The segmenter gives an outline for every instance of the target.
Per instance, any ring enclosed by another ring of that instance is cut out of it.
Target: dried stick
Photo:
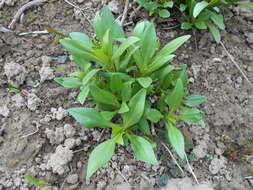
[[[132,20],[132,19],[139,11],[142,7],[140,4],[130,15],[129,19]]]
[[[27,9],[35,5],[38,5],[47,1],[48,0],[34,0],[30,2],[29,2],[21,7],[17,12],[14,17],[10,24],[9,24],[8,28],[13,29],[14,29],[16,23],[19,19],[23,12]]]
[[[46,34],[50,33],[46,30],[42,30],[44,31],[37,31],[25,32],[19,33],[18,36],[22,36],[32,34]]]
[[[25,138],[30,136],[38,132],[39,131],[39,127],[37,123],[36,125],[36,130],[33,132],[26,135],[21,136],[20,138]]]
[[[169,149],[165,143],[161,142],[161,143],[167,151],[168,151],[174,162],[178,167],[183,174],[184,174],[184,171],[183,170],[175,158],[172,153]]]
[[[120,25],[123,26],[125,20],[127,15],[129,4],[129,0],[126,0],[125,3],[123,14],[120,22]]]
[[[229,53],[225,46],[222,42],[220,42],[221,46],[222,46],[226,53],[233,63],[237,68],[243,76],[247,82],[251,85],[251,83],[247,76],[246,75],[235,61],[233,56]]]
[[[116,166],[115,168],[119,174],[125,181],[126,182],[130,185],[130,184],[126,178],[122,173]],[[112,165],[112,161],[110,161],[111,163]]]
[[[186,153],[185,152],[185,156],[187,163],[187,164],[191,173],[195,180],[198,185],[199,185],[198,179],[197,178],[194,172],[193,171],[193,170],[191,166],[187,157]]]

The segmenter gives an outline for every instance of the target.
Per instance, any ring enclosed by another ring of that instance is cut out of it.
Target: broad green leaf
[[[81,46],[88,51],[92,51],[93,42],[92,44],[92,42],[86,34],[79,32],[71,32],[69,35],[71,38],[72,39],[76,41],[76,42],[80,44],[80,46]]]
[[[195,6],[193,12],[193,17],[196,18],[201,12],[202,11],[208,6],[208,2],[204,1],[200,1],[202,2],[198,2]]]
[[[157,165],[158,163],[155,155],[153,149],[152,145],[149,141],[144,138],[140,136],[130,135],[128,135],[128,137],[131,143],[131,146],[134,152],[134,157],[135,155],[136,159],[152,164]]]
[[[69,77],[61,78],[55,77],[57,78],[54,78],[55,81],[63,86],[67,88],[76,88],[81,86],[82,85],[82,81],[78,78]]]
[[[98,145],[91,153],[89,157],[87,171],[86,178],[88,179],[93,175],[96,170],[102,167],[110,160],[114,153],[115,149],[115,144],[114,140],[110,139]]]
[[[119,107],[120,105],[118,101],[116,96],[110,92],[102,89],[94,85],[91,85],[90,87],[90,91],[93,97],[96,102],[114,106]]]
[[[156,109],[147,109],[145,113],[146,118],[154,123],[156,123],[161,119],[163,118],[163,115]]]
[[[105,111],[101,111],[103,112],[100,112],[104,119],[108,121],[111,121],[112,119],[116,114],[116,112]]]
[[[169,122],[166,126],[167,130],[168,138],[171,145],[176,151],[180,158],[183,159],[185,158],[185,146],[184,137],[179,129],[178,129],[170,123]]]
[[[82,85],[84,86],[88,84],[89,80],[101,69],[94,69],[90,71],[89,71],[85,76],[82,81]]]
[[[123,127],[117,126],[118,127],[113,127],[112,130],[112,137],[115,142],[121,145],[124,145],[123,133],[124,135]]]
[[[103,52],[109,57],[112,57],[113,47],[113,41],[110,34],[110,30],[107,30],[103,37],[102,43],[101,44]]]
[[[213,36],[216,42],[219,43],[221,39],[221,36],[219,30],[211,23],[206,23],[208,27],[208,28]]]
[[[122,102],[120,109],[119,109],[118,113],[122,114],[128,112],[129,110],[129,108],[125,102]]]
[[[210,18],[214,23],[215,24],[222,30],[226,29],[225,28],[224,20],[222,15],[221,14],[217,14],[212,12],[212,14]]]
[[[139,128],[140,132],[141,131],[146,135],[150,135],[151,134],[149,125],[146,119],[144,118],[142,118],[139,122],[138,124]]]
[[[144,88],[148,88],[152,83],[152,79],[149,77],[139,77],[141,78],[137,78],[138,83]]]
[[[124,113],[123,119],[124,127],[127,128],[127,127],[135,125],[137,123],[138,123],[142,116],[144,111],[145,102],[146,94],[146,90],[144,89],[142,89],[134,95],[131,99],[128,106],[129,108],[129,113],[128,111],[125,115]]]
[[[123,86],[122,77],[120,75],[114,74],[110,76],[110,88],[113,93],[118,93],[119,95]]]
[[[30,183],[36,186],[37,187],[44,187],[48,186],[48,183],[44,181],[29,175],[25,175],[24,178]]]
[[[181,29],[186,30],[188,30],[192,28],[192,24],[188,22],[183,22],[181,25]]]
[[[74,56],[80,59],[88,61],[101,61],[92,53],[87,51],[87,49],[81,45],[80,44],[80,43],[74,40],[67,38],[60,40],[60,42],[69,53]]]
[[[158,54],[160,56],[168,55],[174,52],[184,43],[192,36],[188,35],[185,35],[180,37],[179,37],[173,40],[163,47]]]
[[[185,109],[178,117],[180,117],[178,118],[188,123],[196,123],[203,119],[203,114],[200,110],[196,109],[190,109],[189,108]]]
[[[133,30],[132,35],[137,37],[142,38],[143,36],[143,34],[145,27],[148,23],[148,21],[141,21],[143,22],[139,22],[135,27]]]
[[[117,49],[114,53],[112,59],[113,60],[119,58],[126,50],[128,48],[140,40],[139,38],[132,36],[128,38],[117,48]]]
[[[188,5],[182,4],[180,4],[179,9],[182,13],[183,12],[186,10],[187,6]]]
[[[142,56],[144,59],[144,65],[146,65],[150,60],[153,56],[155,52],[157,43],[157,40],[155,28],[153,23],[148,23],[146,27],[143,34],[143,39],[141,48]]]
[[[74,63],[75,64],[80,67],[83,71],[87,71],[91,64],[85,59],[81,58],[77,56],[72,55]]]
[[[198,95],[189,95],[191,96],[187,96],[185,101],[184,99],[184,104],[191,107],[200,105],[201,104],[207,100],[207,97]]]
[[[90,128],[99,127],[103,128],[106,127],[113,127],[114,125],[114,124],[104,119],[100,112],[99,112],[94,108],[71,108],[69,109],[68,110],[69,114],[74,117],[76,121],[80,123],[80,124],[86,128]]]
[[[178,79],[175,87],[171,93],[166,96],[165,101],[169,107],[171,112],[175,111],[181,104],[182,103],[182,99],[184,95],[184,87],[181,79]]]
[[[85,75],[87,73],[83,72],[81,72],[75,71],[77,72],[73,72],[69,74],[69,77],[78,78],[82,79]]]
[[[93,23],[93,27],[96,34],[98,38],[102,41],[103,37],[107,30],[110,30],[112,39],[120,38],[124,38],[125,37],[124,32],[121,26],[117,23],[109,9],[105,5],[100,12],[101,13],[97,13],[94,19]]]
[[[78,96],[77,99],[81,104],[85,104],[84,103],[89,93],[89,89],[90,91],[89,86],[85,86],[83,87],[82,87],[81,91]]]
[[[126,82],[123,84],[121,96],[122,97],[122,101],[125,102],[129,101],[131,97],[132,93],[132,85],[133,81],[130,81]]]
[[[164,8],[172,8],[174,4],[174,2],[172,1],[167,1],[169,2],[165,2],[163,5]]]
[[[148,70],[147,73],[151,73],[159,69],[169,62],[170,61],[176,56],[171,54],[165,55],[166,54],[162,55],[158,54],[160,55],[157,55],[152,63],[148,66]]]
[[[162,18],[166,18],[170,17],[170,12],[169,11],[165,9],[161,9],[160,11],[159,9],[159,16]]]
[[[194,24],[196,28],[202,30],[203,29],[207,29],[206,23],[203,21],[199,20],[194,23]]]

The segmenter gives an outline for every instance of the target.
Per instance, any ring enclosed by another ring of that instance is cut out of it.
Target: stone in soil
[[[26,76],[27,72],[24,66],[21,65],[14,62],[9,62],[4,65],[4,72],[7,77],[8,81],[8,83],[17,87],[18,87],[24,83]]]
[[[8,105],[1,105],[0,108],[0,115],[5,116],[3,117],[8,117],[10,111],[9,110],[7,106]]]
[[[68,148],[69,147],[64,147],[61,145],[59,145],[56,149],[55,153],[51,155],[49,160],[47,164],[48,168],[52,168],[53,173],[56,173],[60,175],[64,174],[68,169],[67,163],[68,164],[72,159],[73,155],[73,151]]]
[[[69,175],[66,179],[66,182],[70,184],[76,184],[78,181],[78,174],[73,174]]]
[[[36,96],[37,95],[33,93],[29,93],[31,94],[28,94],[27,102],[27,106],[29,110],[33,111],[37,110],[37,109],[41,102],[41,99]]]
[[[221,169],[226,167],[226,163],[227,161],[225,157],[221,156],[219,157],[221,158],[215,158],[212,160],[210,165],[209,166],[209,171],[213,174],[217,174]]]
[[[51,115],[52,119],[60,120],[59,121],[61,120],[68,115],[68,111],[64,109],[61,107],[57,108],[59,109],[53,108],[51,108],[52,117]]]

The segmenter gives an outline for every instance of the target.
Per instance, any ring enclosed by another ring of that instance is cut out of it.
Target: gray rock
[[[67,163],[68,164],[72,159],[73,155],[73,151],[68,148],[69,147],[64,147],[61,145],[59,145],[56,149],[55,153],[51,155],[49,160],[47,164],[48,167],[51,168],[52,168],[53,173],[58,173],[60,175],[64,174],[68,169]]]
[[[68,111],[64,109],[61,107],[57,108],[59,109],[53,108],[51,108],[52,116],[51,115],[52,119],[56,119],[60,121],[61,120],[68,115]]]
[[[253,15],[252,10],[250,8],[242,6],[237,6],[239,7],[235,7],[235,9],[238,15],[240,15],[246,17],[252,17]]]
[[[253,33],[248,33],[246,34],[247,38],[247,42],[250,44],[252,44],[253,42]]]
[[[76,184],[78,181],[78,174],[73,174],[69,175],[66,179],[66,182],[70,184]]]
[[[10,111],[9,110],[6,104],[5,105],[1,105],[0,108],[0,115],[5,116],[3,117],[8,117]]]
[[[64,130],[61,126],[60,128],[56,128],[56,130],[55,131],[50,129],[46,128],[45,133],[51,144],[58,144],[62,143],[65,139],[64,132]]]
[[[64,133],[67,138],[69,138],[74,136],[76,132],[76,130],[73,126],[69,124],[65,124],[64,127]]]
[[[39,72],[40,76],[40,81],[41,83],[47,80],[50,80],[54,78],[54,70],[52,69],[48,66],[42,65],[42,66]]]
[[[226,167],[226,163],[227,161],[225,157],[221,156],[219,157],[221,158],[215,158],[212,160],[210,165],[209,166],[209,171],[213,174],[217,174],[221,169]]]
[[[74,148],[76,145],[76,140],[73,138],[69,138],[65,140],[64,145],[65,146],[69,148],[70,149]]]
[[[41,103],[41,99],[37,97],[34,93],[30,93],[29,95],[28,93],[27,105],[28,109],[32,111],[38,110],[37,109],[37,108],[40,104]]]
[[[25,105],[25,101],[23,97],[19,94],[15,94],[14,97],[13,95],[11,99],[14,104],[14,106],[17,106],[15,107],[20,108]]]
[[[15,86],[19,87],[20,85],[24,83],[26,76],[27,72],[24,66],[18,64],[14,62],[9,62],[11,63],[6,63],[4,67],[4,72],[7,77],[9,83],[10,83]]]
[[[121,12],[120,5],[119,1],[115,0],[113,0],[108,3],[108,8],[114,13],[120,13]]]

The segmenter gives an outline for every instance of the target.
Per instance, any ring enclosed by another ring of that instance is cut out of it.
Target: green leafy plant
[[[34,177],[30,175],[25,175],[24,178],[25,179],[30,183],[37,187],[43,187],[48,186],[48,183],[44,181]]]
[[[137,3],[143,7],[148,11],[150,16],[155,15],[157,15],[162,18],[166,18],[170,17],[170,13],[168,9],[168,8],[172,8],[174,3],[173,0],[136,0]]]
[[[176,56],[171,54],[191,37],[188,35],[182,36],[170,42],[162,48],[156,35],[154,24],[146,21],[138,23],[129,37],[125,36],[122,28],[115,20],[108,8],[104,7],[101,12],[96,14],[93,24],[94,30],[96,34],[96,38],[92,39],[82,33],[73,32],[68,35],[70,36],[59,41],[71,55],[74,62],[82,70],[71,73],[68,77],[60,78],[55,78],[55,81],[67,88],[79,88],[80,90],[77,100],[82,104],[86,103],[87,96],[91,100],[89,108],[83,107],[72,108],[68,109],[70,115],[74,117],[76,121],[86,128],[110,128],[112,132],[111,138],[98,145],[91,153],[88,161],[87,178],[91,177],[97,169],[105,165],[111,158],[115,151],[116,144],[123,145],[130,144],[136,159],[152,164],[158,164],[154,151],[156,144],[151,137],[150,128],[151,124],[164,131],[164,135],[181,158],[185,159],[184,141],[184,137],[180,130],[176,127],[176,123],[181,120],[190,123],[198,123],[204,126],[203,117],[203,113],[194,107],[204,102],[207,98],[197,95],[188,95],[187,87],[188,79],[185,65],[178,66],[174,66],[168,63]]]

